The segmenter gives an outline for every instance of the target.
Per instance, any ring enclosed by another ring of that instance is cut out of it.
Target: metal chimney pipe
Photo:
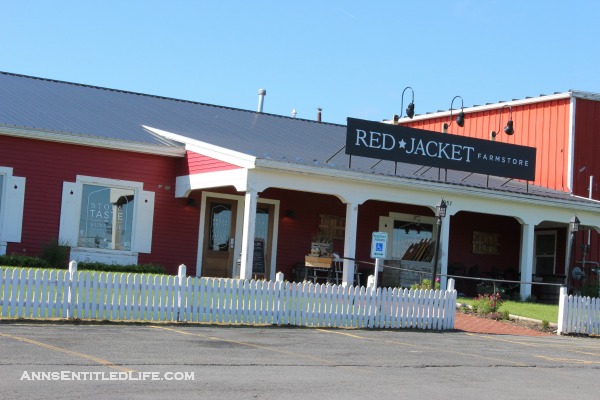
[[[259,97],[258,106],[258,112],[262,114],[263,110],[264,96],[266,95],[266,90],[264,89],[259,89],[258,92]]]
[[[322,118],[322,108],[317,108],[318,113],[317,117],[317,121],[320,122],[321,122]]]

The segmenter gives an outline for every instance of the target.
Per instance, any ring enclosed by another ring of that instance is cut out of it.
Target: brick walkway
[[[457,330],[474,333],[511,335],[530,336],[547,336],[551,334],[522,327],[506,322],[486,318],[482,318],[475,316],[457,312],[455,319],[455,329]]]

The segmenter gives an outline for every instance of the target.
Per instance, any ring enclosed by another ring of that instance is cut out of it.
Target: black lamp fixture
[[[446,215],[447,205],[442,198],[441,201],[436,205],[436,209],[435,214],[437,218],[437,239],[436,243],[435,254],[431,284],[431,289],[435,289],[436,278],[437,272],[437,266],[438,262],[440,245],[441,231],[442,220]]]
[[[436,217],[440,218],[444,218],[446,216],[447,206],[447,205],[443,199],[436,205]]]
[[[411,119],[413,118],[415,113],[414,108],[414,91],[411,86],[407,86],[403,91],[402,93],[401,112],[403,107],[404,94],[407,89],[410,89],[412,93],[412,98],[411,102],[406,109],[406,115]]]
[[[580,227],[580,220],[576,217],[578,216],[574,216],[570,219],[569,224],[569,229],[572,234],[578,232]]]
[[[461,99],[461,110],[457,117],[456,118],[456,122],[459,127],[463,127],[465,122],[464,105],[462,97],[457,95],[452,100],[450,110],[450,124],[444,123],[443,127],[445,132],[445,130],[447,130],[452,123],[453,122],[452,118],[453,106],[454,101],[457,97]]]
[[[509,119],[506,126],[504,128],[504,133],[510,136],[514,134],[514,126],[512,116],[512,107],[508,105],[505,105],[501,107],[500,112],[500,119],[504,108],[508,107],[510,115],[509,114]],[[501,122],[499,119],[499,127],[497,132],[492,130],[491,135],[492,139],[494,139],[500,132],[500,122]]]

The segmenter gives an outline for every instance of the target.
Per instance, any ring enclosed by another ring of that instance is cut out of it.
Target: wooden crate
[[[321,257],[309,256],[305,256],[305,266],[309,267],[322,268],[331,268],[332,264],[332,257]]]

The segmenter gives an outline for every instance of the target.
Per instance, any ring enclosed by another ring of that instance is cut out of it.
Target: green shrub
[[[420,284],[416,283],[412,284],[410,287],[410,289],[418,290],[423,289],[431,289],[431,280],[429,279],[423,279]],[[437,277],[435,285],[435,289],[438,290],[440,289],[440,281]]]
[[[97,262],[79,262],[77,266],[77,270],[89,270],[111,272],[140,273],[166,274],[166,270],[163,266],[156,264],[138,264],[122,265],[108,264]]]
[[[0,255],[0,266],[12,266],[30,268],[49,268],[51,267],[46,260],[36,257],[14,254],[9,255]]]
[[[42,254],[41,258],[45,260],[49,265],[55,268],[62,269],[67,268],[68,264],[68,259],[70,251],[68,247],[64,245],[59,243],[57,239],[53,238],[48,242],[42,245]]]
[[[110,272],[141,273],[166,274],[166,269],[162,266],[158,264],[141,264],[121,265],[109,264],[97,262],[79,262],[77,266],[77,270],[90,270]],[[13,254],[11,255],[0,255],[0,266],[7,266],[29,268],[50,268],[65,269],[69,267],[66,263],[61,264],[51,263],[42,258]],[[55,255],[60,255],[56,251]]]
[[[581,291],[581,295],[585,297],[600,297],[600,283],[598,282],[589,282],[582,286]]]

